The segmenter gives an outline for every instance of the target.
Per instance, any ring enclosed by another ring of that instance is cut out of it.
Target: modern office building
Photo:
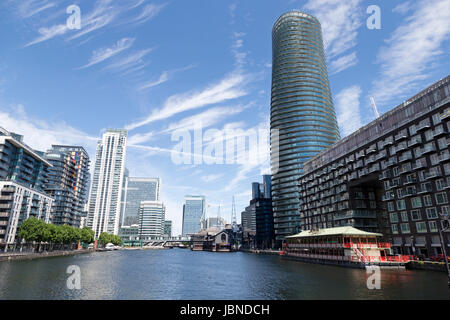
[[[300,197],[300,216],[303,230],[347,226],[351,226],[369,232],[373,231],[382,233],[396,253],[432,256],[442,253],[438,230],[440,226],[440,214],[448,215],[450,211],[449,197],[450,193],[450,76],[447,76],[337,143],[304,164],[304,173],[299,180]],[[445,232],[444,236],[445,246],[449,252],[450,232]]]
[[[194,234],[198,232],[202,229],[202,221],[205,221],[206,203],[205,196],[188,195],[184,197],[183,211],[183,215],[182,236],[185,237],[189,235]]]
[[[122,191],[125,166],[127,131],[119,129],[107,129],[97,146],[94,173],[90,192],[88,209],[87,226],[94,230],[96,239],[103,232],[118,235],[120,220]]]
[[[83,147],[75,146],[71,146],[53,145],[52,148],[45,153],[45,158],[53,165],[50,169],[48,182],[46,186],[46,192],[55,199],[52,210],[52,217],[51,221],[53,224],[60,225],[66,224],[75,227],[80,227],[81,223],[81,219],[85,213],[85,206],[88,196],[89,167],[90,162],[88,154]]]
[[[165,225],[165,207],[163,203],[159,201],[144,201],[140,203],[138,225],[139,223],[139,239],[144,241],[164,237]]]
[[[249,204],[241,214],[241,222],[244,231],[254,232],[254,238],[253,242],[255,247],[262,249],[265,249],[274,247],[274,222],[272,206],[270,177],[269,175],[263,175],[263,184],[256,182],[252,183],[252,198]]]
[[[53,198],[48,195],[45,191],[48,180],[49,170],[52,166],[42,155],[25,144],[22,136],[8,131],[0,127],[0,246],[13,243],[17,240],[16,235],[18,228],[23,221],[31,217],[35,217],[49,223],[51,218],[51,209],[53,202]]]
[[[170,238],[172,237],[172,221],[168,220],[167,219],[164,223],[164,236]]]
[[[292,11],[284,14],[274,23],[272,34],[272,52],[273,56],[272,67],[271,122],[271,156],[272,178],[272,195],[275,224],[275,232],[277,240],[282,240],[285,236],[299,231],[300,219],[298,212],[299,206],[298,180],[303,172],[303,163],[339,140],[340,136],[330,90],[323,46],[321,26],[316,18],[308,14],[297,11]]]
[[[145,178],[127,177],[124,185],[123,212],[122,225],[129,225],[138,223],[138,218],[140,203],[143,201],[160,201],[161,179],[157,178]]]

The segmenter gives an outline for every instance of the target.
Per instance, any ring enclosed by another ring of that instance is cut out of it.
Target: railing
[[[363,256],[363,258],[356,256],[342,256],[326,255],[312,254],[296,253],[292,252],[284,251],[283,255],[312,259],[332,260],[336,261],[355,262],[373,263],[377,262],[379,263],[388,262],[392,262],[405,263],[411,261],[417,260],[415,256],[408,255],[392,256]]]

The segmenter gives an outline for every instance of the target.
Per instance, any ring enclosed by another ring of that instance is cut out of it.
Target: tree
[[[100,244],[105,245],[108,243],[110,243],[110,235],[108,233],[104,232],[103,231],[100,235],[98,241],[99,239]]]
[[[86,227],[83,227],[81,230],[81,241],[84,243],[89,244],[94,242],[94,238],[95,234],[94,231]]]

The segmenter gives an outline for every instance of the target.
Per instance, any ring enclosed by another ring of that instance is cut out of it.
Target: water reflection
[[[0,262],[0,299],[202,299],[405,299],[450,299],[450,292],[447,287],[445,273],[436,272],[396,270],[381,270],[381,290],[369,290],[366,285],[368,275],[365,270],[352,269],[282,260],[278,257],[240,253],[227,253],[193,252],[181,249],[138,251],[122,251],[86,254],[69,257],[59,257],[24,261]],[[66,286],[67,277],[66,270],[69,265],[78,265],[81,270],[81,290],[69,290]]]

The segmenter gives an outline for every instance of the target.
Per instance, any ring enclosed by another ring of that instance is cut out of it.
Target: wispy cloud
[[[143,90],[151,88],[159,85],[169,80],[169,72],[167,71],[163,71],[157,80],[153,81],[150,81],[143,84],[137,89],[139,90]]]
[[[135,39],[133,38],[124,38],[117,41],[117,43],[110,47],[106,47],[98,49],[94,51],[90,60],[89,63],[79,68],[82,69],[87,68],[106,60],[110,58],[131,47]]]
[[[49,2],[46,0],[23,0],[19,2],[18,3],[18,10],[20,15],[24,18],[28,18],[37,14],[45,10],[56,6],[57,5],[53,2]]]
[[[242,87],[246,79],[244,75],[240,73],[232,73],[216,84],[210,86],[199,92],[194,92],[171,96],[166,101],[163,108],[155,111],[144,120],[133,123],[126,126],[127,130],[132,130],[150,123],[156,121],[172,117],[176,114],[191,110],[196,109],[241,97],[247,94],[247,93]]]
[[[133,21],[134,23],[139,24],[144,23],[149,20],[156,16],[167,4],[147,4],[149,5],[145,5],[141,12]]]
[[[393,12],[401,14],[406,14],[412,7],[411,3],[408,1],[401,3],[397,5],[397,6],[392,9],[392,13]]]
[[[77,129],[72,127],[66,123],[59,121],[50,122],[45,120],[29,117],[24,106],[19,104],[4,108],[0,106],[0,123],[6,130],[24,135],[24,140],[30,147],[44,152],[54,144],[81,145],[86,147],[92,154],[95,148],[97,137],[92,137],[85,133]]]
[[[148,49],[140,50],[132,53],[113,62],[106,66],[105,69],[120,71],[130,70],[132,69],[136,70],[140,69],[145,66],[143,59],[146,55],[154,50],[152,47]]]
[[[210,175],[205,175],[201,177],[202,180],[207,183],[216,181],[217,180],[223,177],[223,174],[208,174]]]
[[[197,66],[195,65],[188,65],[188,66],[181,68],[169,70],[166,70],[161,73],[158,79],[145,82],[138,87],[137,89],[141,91],[144,90],[157,86],[166,82],[170,80],[175,74],[179,72],[188,70],[193,68]]]
[[[65,24],[59,24],[48,28],[46,27],[39,28],[38,33],[41,35],[24,46],[26,47],[49,40],[57,36],[62,35],[68,31],[68,30]]]
[[[348,50],[355,47],[357,43],[358,28],[362,25],[363,10],[361,7],[361,0],[349,0],[345,1],[337,0],[310,0],[305,4],[304,8],[312,13],[320,22],[322,27],[324,44],[325,49],[328,59],[331,60],[331,64],[338,63],[336,59],[339,55],[343,54]],[[335,73],[345,70],[347,68],[343,68]],[[350,55],[346,55],[348,60]],[[351,61],[357,61],[355,58]]]
[[[360,104],[361,88],[356,85],[349,87],[344,89],[338,93],[336,97],[335,102],[337,113],[337,120],[341,130],[342,135],[346,136],[357,130],[362,126],[362,122],[360,114]]]
[[[347,55],[343,56],[342,56],[337,59],[332,61],[330,65],[330,74],[336,74],[357,64],[358,60],[357,57],[356,52],[353,52]]]
[[[377,61],[380,65],[380,71],[376,79],[373,83],[373,89],[370,95],[375,97],[378,104],[388,103],[393,97],[399,98],[411,93],[423,85],[422,81],[428,77],[432,71],[432,66],[438,56],[442,54],[444,50],[449,50],[443,48],[444,42],[449,40],[450,36],[450,13],[448,0],[428,0],[417,3],[413,13],[405,18],[404,22],[392,33],[390,38],[386,42],[386,46],[380,49]]]

